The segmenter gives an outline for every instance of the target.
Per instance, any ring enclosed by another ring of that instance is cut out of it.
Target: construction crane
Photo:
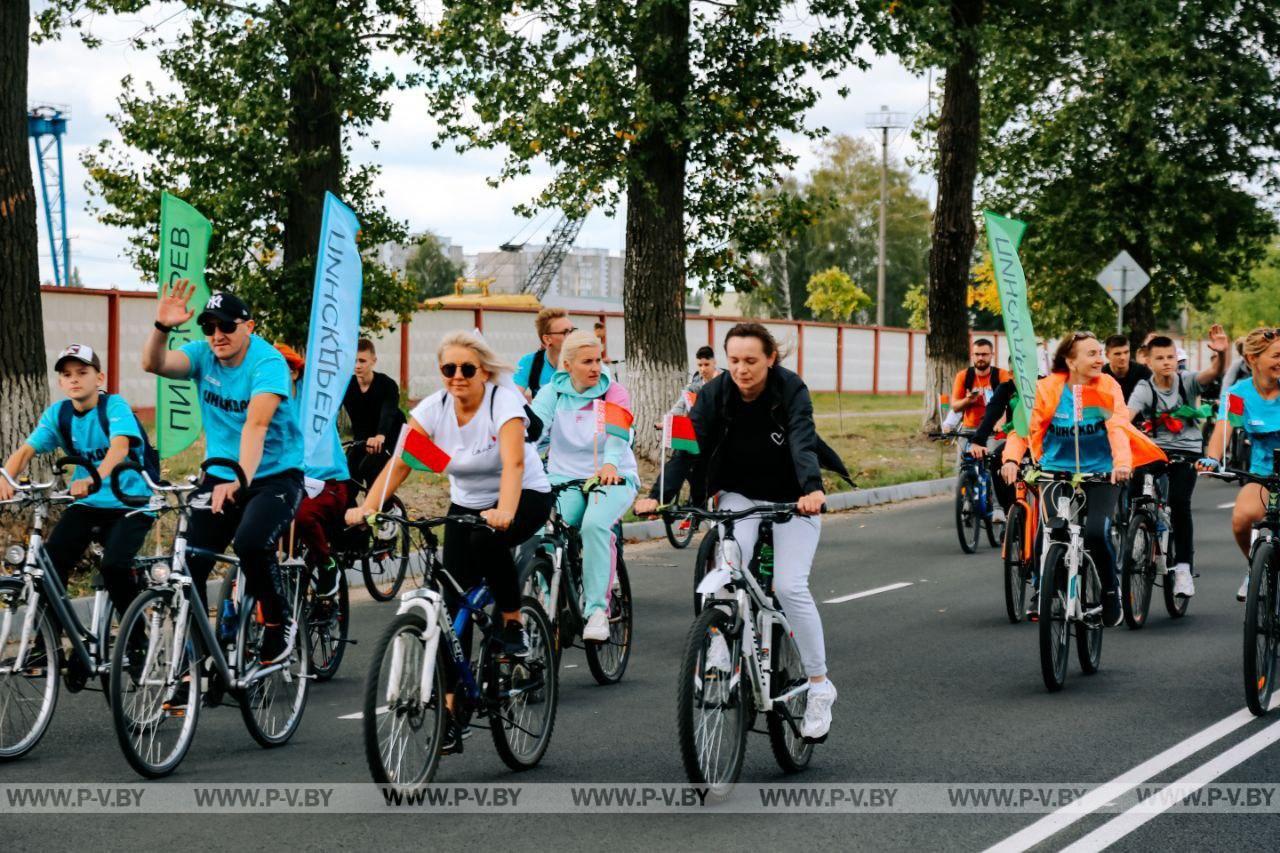
[[[55,283],[58,287],[71,284],[70,248],[68,239],[62,139],[65,134],[70,111],[69,107],[62,105],[41,104],[30,107],[28,113],[28,135],[33,141],[39,173]],[[57,226],[55,230],[55,209],[57,213]]]
[[[582,227],[585,218],[564,213],[554,226],[545,244],[532,265],[521,292],[532,295],[541,303],[556,276]],[[519,252],[525,244],[506,243],[499,247],[503,252]]]

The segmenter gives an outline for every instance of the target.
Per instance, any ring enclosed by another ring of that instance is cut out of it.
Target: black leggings
[[[512,550],[530,538],[548,520],[554,501],[551,492],[539,492],[527,489],[522,491],[517,509],[511,524],[505,531],[449,523],[445,525],[443,564],[465,592],[482,580],[486,582],[500,612],[519,611],[521,598],[516,566]],[[451,503],[448,513],[478,516],[480,511]],[[447,583],[442,586],[452,611],[456,603],[456,591]]]
[[[1082,485],[1085,497],[1083,535],[1086,548],[1097,568],[1104,591],[1112,592],[1118,589],[1117,562],[1112,547],[1110,532],[1120,493],[1120,486],[1108,483],[1087,483]],[[1050,518],[1057,516],[1056,499],[1070,488],[1068,483],[1047,483],[1043,488],[1043,493]]]
[[[142,514],[126,517],[127,510],[94,507],[80,504],[68,506],[44,543],[46,551],[65,587],[71,571],[83,555],[91,541],[100,542],[103,548],[100,570],[112,604],[122,616],[139,590],[133,571],[133,561],[154,521],[153,516]]]
[[[246,579],[246,590],[262,605],[265,621],[271,624],[283,624],[284,602],[278,591],[275,577],[277,542],[288,529],[299,507],[303,492],[303,477],[300,471],[293,470],[252,481],[247,491],[241,489],[219,514],[203,510],[192,512],[187,544],[215,552],[221,552],[232,543]],[[203,602],[205,598],[205,587],[214,562],[211,558],[191,556],[187,562],[195,589]],[[222,480],[207,478],[200,491],[209,491]]]
[[[1005,440],[999,440],[985,457],[985,461],[992,480],[993,488],[998,504],[1007,513],[1016,496],[1016,486],[1005,482],[1000,471],[1003,464],[1002,456],[1006,444]]]

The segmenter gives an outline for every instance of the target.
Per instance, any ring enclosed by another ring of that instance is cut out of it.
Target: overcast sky
[[[138,84],[154,80],[162,90],[170,85],[154,57],[128,49],[123,42],[144,26],[157,25],[160,33],[177,33],[185,17],[180,4],[157,4],[128,19],[99,19],[93,32],[104,40],[103,47],[90,51],[74,36],[30,48],[29,103],[55,103],[71,108],[64,150],[72,260],[87,285],[135,287],[140,276],[124,256],[125,232],[101,224],[85,209],[90,199],[80,154],[104,139],[118,138],[107,116],[116,111],[121,79],[130,74]],[[512,205],[532,197],[543,181],[536,173],[493,190],[484,180],[495,173],[501,157],[493,151],[458,155],[449,148],[432,150],[433,126],[420,93],[396,92],[390,120],[375,127],[373,134],[383,145],[377,152],[362,140],[353,155],[361,162],[376,162],[383,168],[379,184],[391,215],[407,222],[411,231],[429,230],[461,244],[468,253],[491,250],[520,232],[529,238],[530,224],[512,213]],[[873,58],[869,71],[851,71],[823,88],[823,95],[809,116],[809,124],[827,126],[832,132],[875,137],[865,126],[865,114],[884,105],[913,117],[927,109],[928,83],[925,77],[914,77],[892,58]],[[611,219],[597,213],[588,217],[577,245],[621,251],[624,242],[622,216]],[[42,205],[39,220],[41,281],[52,281],[49,243]],[[900,160],[916,152],[908,132],[891,132],[890,156]],[[790,138],[789,143],[800,156],[799,174],[806,174],[816,162],[810,141]],[[934,184],[928,176],[916,175],[916,189],[934,199]],[[834,93],[843,84],[852,91],[845,100]],[[549,225],[532,234],[533,242],[540,242]]]

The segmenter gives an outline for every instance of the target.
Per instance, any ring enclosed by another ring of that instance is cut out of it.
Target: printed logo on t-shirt
[[[246,412],[250,401],[246,399],[238,400],[225,398],[217,394],[210,390],[206,389],[203,395],[203,401],[208,404],[230,413],[242,413]]]

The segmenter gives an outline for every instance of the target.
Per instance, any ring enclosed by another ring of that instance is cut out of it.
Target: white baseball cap
[[[75,360],[92,367],[100,372],[102,368],[100,359],[96,352],[88,345],[73,343],[60,352],[54,366],[55,372],[60,372],[66,360]]]

